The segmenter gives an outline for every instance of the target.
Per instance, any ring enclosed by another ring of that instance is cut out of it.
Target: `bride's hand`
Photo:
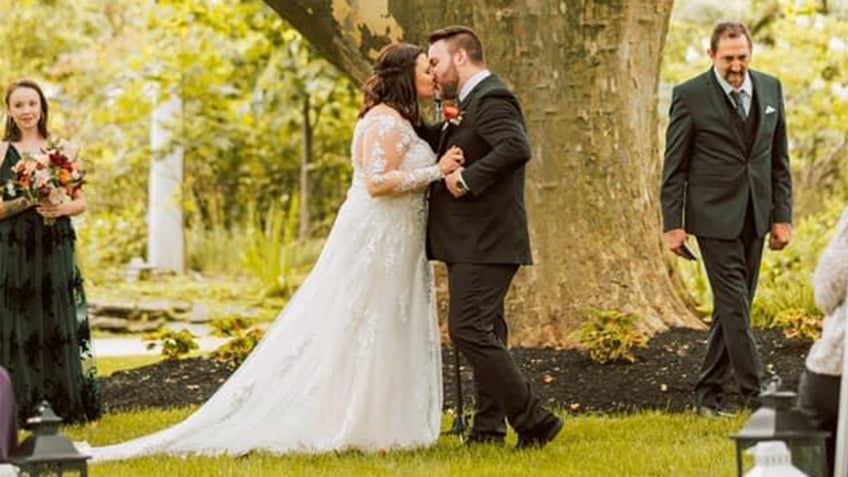
[[[464,164],[464,156],[462,150],[456,146],[451,146],[440,159],[438,163],[443,175],[447,176]]]

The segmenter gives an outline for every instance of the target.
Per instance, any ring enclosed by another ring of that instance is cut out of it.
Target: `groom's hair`
[[[484,51],[482,43],[474,30],[464,26],[451,26],[439,29],[431,33],[428,38],[430,45],[441,40],[446,41],[452,54],[460,49],[464,49],[473,64],[480,65],[485,63]]]

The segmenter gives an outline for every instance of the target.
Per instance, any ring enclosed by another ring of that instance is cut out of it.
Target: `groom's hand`
[[[445,177],[445,182],[448,189],[452,195],[456,198],[461,197],[467,193],[467,191],[459,185],[460,175],[464,168],[460,167]]]

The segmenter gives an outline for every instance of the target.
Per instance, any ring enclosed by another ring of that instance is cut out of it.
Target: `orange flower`
[[[58,175],[58,179],[60,183],[64,186],[69,184],[72,180],[71,173],[65,169],[59,169]]]

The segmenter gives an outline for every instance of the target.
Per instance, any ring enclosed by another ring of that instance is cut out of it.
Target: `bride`
[[[99,462],[155,454],[242,454],[256,450],[277,453],[316,453],[343,449],[378,450],[411,448],[433,444],[439,435],[442,404],[440,349],[430,266],[425,257],[426,186],[456,169],[463,162],[462,151],[452,148],[437,163],[431,148],[414,133],[413,125],[420,122],[418,100],[432,97],[434,86],[424,50],[409,44],[391,44],[381,51],[373,73],[364,88],[364,101],[352,140],[353,181],[315,267],[253,352],[212,397],[186,420],[159,432],[116,445],[81,449]]]

